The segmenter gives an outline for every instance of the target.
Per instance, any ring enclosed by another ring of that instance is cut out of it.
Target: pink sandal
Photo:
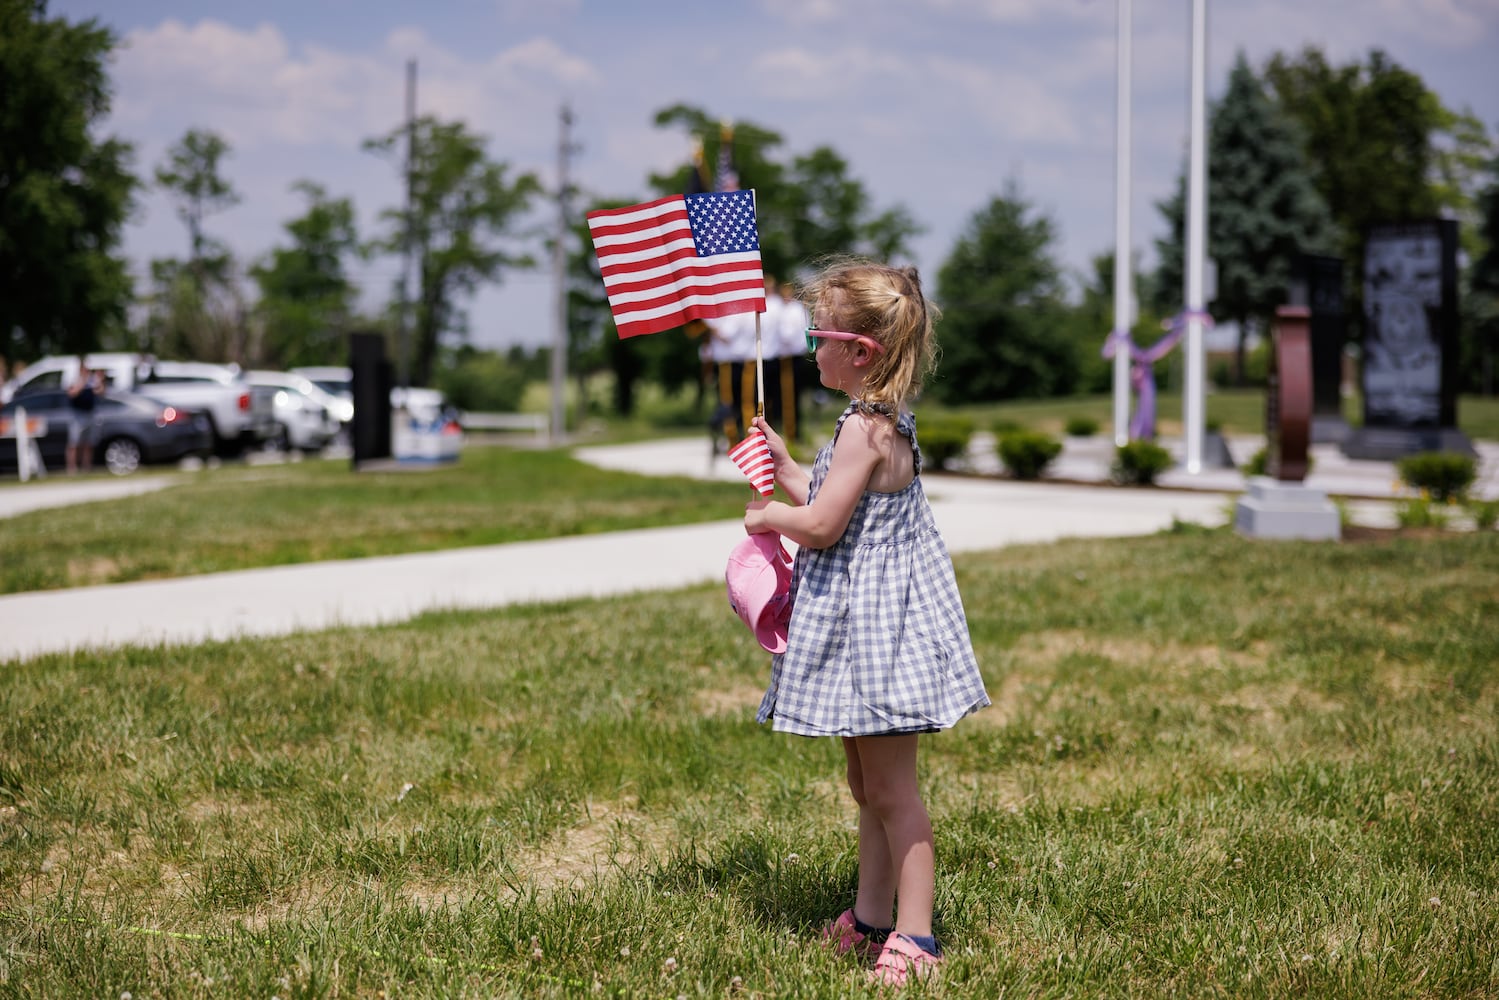
[[[870,979],[873,983],[900,987],[906,984],[910,975],[920,979],[933,974],[944,959],[940,956],[926,951],[902,934],[892,933],[887,940],[870,974]]]
[[[821,937],[824,944],[831,947],[837,955],[843,955],[853,951],[860,957],[867,959],[878,953],[881,944],[857,930],[852,908],[843,912],[823,930]]]

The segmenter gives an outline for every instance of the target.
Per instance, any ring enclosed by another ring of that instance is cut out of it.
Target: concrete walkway
[[[53,652],[121,644],[182,643],[401,621],[428,610],[491,607],[527,602],[616,595],[721,580],[727,554],[744,532],[736,512],[726,511],[724,520],[701,524],[377,558],[308,564],[163,580],[0,596],[0,663]],[[1122,489],[1090,485],[1107,479],[1108,445],[1072,441],[1057,470],[1073,482],[1018,483],[989,477],[933,474],[923,477],[938,524],[951,551],[962,552],[1072,537],[1116,537],[1156,533],[1177,521],[1216,526],[1227,522],[1243,480],[1234,469],[1205,472],[1174,489]],[[683,475],[743,482],[743,476],[725,457],[711,458],[706,440],[696,437],[605,448],[580,447],[575,452],[583,461],[654,475]],[[1368,498],[1349,505],[1355,519],[1365,523],[1388,521],[1394,471],[1382,463],[1343,463],[1320,455],[1312,485],[1339,494]],[[95,503],[116,487],[116,480],[47,484],[74,492],[61,500]],[[0,489],[0,517],[42,494],[29,486]],[[117,487],[160,488],[149,479],[131,479]],[[985,449],[977,445],[969,461],[981,472]],[[1485,467],[1499,468],[1499,454],[1488,453]],[[1168,473],[1167,484],[1187,474]]]

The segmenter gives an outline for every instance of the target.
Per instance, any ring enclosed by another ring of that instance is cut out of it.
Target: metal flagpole
[[[1115,341],[1113,381],[1114,404],[1113,408],[1114,442],[1117,447],[1127,444],[1129,439],[1130,386],[1129,377],[1131,362],[1128,335],[1133,322],[1130,235],[1131,145],[1131,0],[1118,0],[1116,110],[1116,213],[1113,330],[1110,335]]]
[[[1202,472],[1203,440],[1205,421],[1204,388],[1204,272],[1206,252],[1206,183],[1205,72],[1206,26],[1205,0],[1192,0],[1190,124],[1188,195],[1186,227],[1186,339],[1184,413],[1186,448],[1185,464],[1187,473],[1196,474]]]

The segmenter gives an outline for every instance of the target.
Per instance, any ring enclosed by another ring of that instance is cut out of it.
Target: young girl
[[[794,603],[786,650],[774,658],[771,681],[757,716],[778,731],[843,739],[848,784],[858,808],[859,872],[855,904],[831,922],[823,936],[838,952],[879,953],[871,977],[893,985],[932,971],[942,959],[933,931],[934,858],[932,829],[917,782],[917,734],[945,729],[989,702],[976,664],[951,563],[922,488],[914,419],[907,406],[934,362],[932,319],[915,270],[849,261],[833,266],[809,287],[815,305],[807,335],[823,385],[851,397],[829,443],[819,451],[810,477],[790,456],[784,442],[761,417],[755,419],[772,448],[776,481],[793,503],[757,500],[747,504],[747,532],[777,532],[799,543],[792,586]]]

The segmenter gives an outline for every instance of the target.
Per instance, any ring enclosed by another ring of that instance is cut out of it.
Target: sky
[[[380,211],[399,206],[403,192],[396,164],[362,149],[363,140],[392,132],[404,119],[406,62],[417,60],[417,112],[459,120],[487,139],[490,156],[557,188],[561,107],[573,113],[571,173],[583,196],[645,200],[648,176],[688,162],[689,136],[653,125],[655,112],[678,102],[777,131],[785,141],[769,155],[784,162],[826,144],[843,156],[879,211],[902,204],[923,228],[912,254],[929,285],[971,219],[1010,183],[1056,227],[1058,263],[1080,276],[1094,256],[1114,250],[1117,0],[750,0],[689,4],[656,0],[196,0],[51,0],[50,16],[99,20],[120,38],[112,60],[113,107],[102,131],[135,144],[135,172],[147,179],[189,128],[213,129],[231,145],[221,172],[242,196],[239,205],[207,218],[204,228],[246,264],[289,242],[283,227],[306,210],[292,184],[309,179],[354,202],[362,237],[376,233]],[[1336,65],[1365,61],[1375,47],[1420,76],[1448,107],[1475,113],[1494,136],[1499,128],[1499,0],[1207,0],[1207,98],[1220,96],[1238,51],[1258,70],[1271,55],[1316,46]],[[1191,0],[1132,0],[1131,245],[1148,268],[1164,226],[1155,205],[1172,191],[1186,160]],[[553,289],[546,266],[514,273],[468,302],[470,341],[481,347],[535,346],[550,341]],[[125,233],[125,248],[142,288],[151,258],[187,255],[187,231],[162,193],[147,188]],[[400,262],[388,257],[355,272],[368,308],[388,299]],[[550,225],[556,205],[545,205],[533,221]]]

